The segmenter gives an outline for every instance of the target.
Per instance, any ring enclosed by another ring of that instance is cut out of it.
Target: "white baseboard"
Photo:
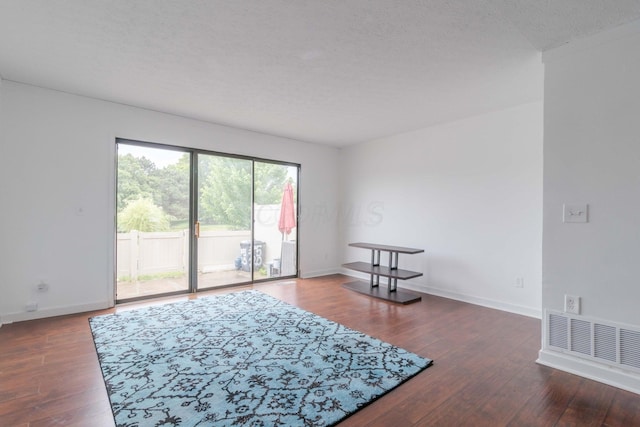
[[[456,300],[503,311],[535,318],[540,319],[542,318],[542,310],[534,308],[517,305],[501,301],[494,300],[463,294],[448,291],[422,285],[416,285],[410,282],[407,282],[405,288],[407,289]]]
[[[596,381],[638,394],[640,394],[640,374],[628,371],[624,371],[620,369],[588,360],[547,349],[542,349],[536,362],[542,365],[557,369]]]
[[[306,279],[307,278],[319,277],[324,276],[336,274],[340,274],[342,269],[338,268],[333,268],[331,269],[320,270],[310,271],[301,271],[300,274],[300,278]]]
[[[405,281],[398,281],[398,288],[419,292],[451,299],[499,310],[535,318],[542,319],[542,310],[530,307],[521,306],[504,302],[457,293],[431,287],[425,285],[411,280]],[[354,272],[346,269],[342,269],[340,273],[349,276],[369,281],[369,275]]]
[[[39,319],[43,318],[66,315],[97,310],[100,310],[108,308],[112,306],[106,301],[101,302],[97,302],[72,306],[58,307],[55,308],[41,309],[31,312],[21,312],[4,314],[1,319],[3,324],[7,324],[15,322]]]

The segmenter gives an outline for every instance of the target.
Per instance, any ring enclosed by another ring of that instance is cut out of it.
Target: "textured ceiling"
[[[0,76],[5,79],[296,139],[339,146],[374,139],[537,100],[542,98],[542,67],[539,51],[640,18],[640,0],[552,0],[540,1],[510,0],[234,0],[179,1],[169,0],[0,0]]]

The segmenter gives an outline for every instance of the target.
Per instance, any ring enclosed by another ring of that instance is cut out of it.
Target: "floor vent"
[[[591,319],[560,312],[546,311],[546,343],[550,348],[611,365],[640,372],[640,329]]]

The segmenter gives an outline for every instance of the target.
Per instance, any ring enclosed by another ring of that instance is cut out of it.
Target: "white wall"
[[[301,164],[300,202],[302,208],[335,210],[337,203],[337,176],[325,173],[336,166],[339,150],[222,126],[4,81],[0,87],[0,199],[2,204],[0,226],[0,249],[2,264],[0,271],[0,315],[4,322],[105,307],[112,303],[114,275],[114,201],[115,137],[200,148],[292,162]],[[310,215],[300,221],[300,268],[302,277],[337,271],[336,237],[337,221],[329,216]],[[37,313],[25,313],[25,304],[37,296],[40,309]],[[50,284],[50,290],[44,294],[35,294],[34,288],[41,279]],[[77,239],[62,238],[72,229]],[[84,214],[76,215],[80,207]]]
[[[542,102],[534,103],[375,141],[343,149],[341,159],[343,181],[341,219],[341,243],[344,248],[350,242],[361,241],[424,248],[425,254],[400,256],[400,267],[423,272],[425,276],[399,285],[414,289],[533,316],[540,316],[542,201]],[[344,261],[369,260],[370,252],[349,248],[344,251]],[[524,288],[514,286],[518,277],[524,278]]]
[[[549,52],[545,56],[545,82],[543,282],[542,297],[543,309],[562,310],[565,293],[581,297],[583,316],[640,327],[640,224],[640,21]],[[589,204],[589,222],[585,224],[562,223],[562,203]],[[580,373],[588,371],[575,360],[562,362],[565,369]],[[550,350],[541,353],[541,360],[553,364]],[[640,388],[640,375],[635,383]]]

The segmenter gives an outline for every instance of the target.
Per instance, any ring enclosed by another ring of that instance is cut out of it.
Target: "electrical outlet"
[[[580,314],[580,297],[568,295],[565,295],[565,305],[564,310],[566,313],[579,314]]]
[[[517,288],[523,288],[524,286],[524,278],[522,277],[516,277],[514,285]]]
[[[38,307],[38,303],[36,302],[30,302],[26,304],[25,309],[28,312],[32,312],[37,311]]]

